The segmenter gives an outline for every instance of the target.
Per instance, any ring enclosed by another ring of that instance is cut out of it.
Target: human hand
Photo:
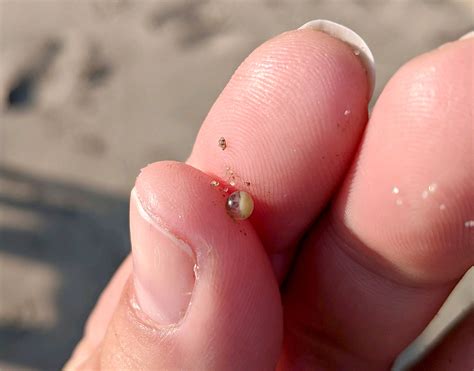
[[[472,231],[473,218],[472,149],[473,38],[450,43],[411,61],[400,69],[384,89],[368,121],[367,107],[372,91],[370,55],[362,41],[352,37],[352,46],[325,33],[308,28],[285,33],[263,44],[245,60],[213,106],[200,131],[187,163],[161,162],[147,166],[138,177],[131,197],[130,216],[132,252],[112,279],[89,318],[84,336],[65,369],[240,369],[244,370],[295,369],[388,370],[394,359],[426,326],[460,278],[474,262]],[[436,361],[441,370],[451,360],[453,369],[467,369],[470,342],[453,339],[440,347]],[[251,193],[256,206],[249,220],[236,221],[226,213],[225,199],[234,188]],[[226,137],[226,150],[218,146],[219,137]]]

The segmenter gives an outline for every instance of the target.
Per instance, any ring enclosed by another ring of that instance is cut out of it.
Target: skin
[[[396,356],[418,335],[436,313],[456,283],[474,262],[473,232],[463,224],[473,218],[472,115],[474,39],[453,42],[410,61],[396,73],[380,95],[369,121],[367,108],[369,91],[364,67],[348,45],[321,32],[302,30],[287,32],[263,44],[243,62],[208,114],[187,163],[159,162],[144,168],[134,185],[144,207],[194,247],[200,269],[188,314],[173,330],[152,320],[134,305],[133,267],[130,257],[125,260],[101,296],[86,325],[85,334],[65,369],[221,369],[282,370],[329,369],[378,370],[389,369]],[[226,213],[220,192],[209,185],[213,179],[225,180],[227,166],[242,180],[237,187],[251,193],[256,207],[250,219],[235,222]],[[474,339],[464,331],[457,331],[440,344],[426,362],[455,362],[459,369],[472,369],[474,365],[468,355]],[[223,132],[228,145],[224,152],[216,143]],[[131,228],[137,222],[132,212]]]

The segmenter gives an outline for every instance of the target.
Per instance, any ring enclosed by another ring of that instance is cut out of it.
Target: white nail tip
[[[474,31],[471,31],[459,38],[459,40],[464,40],[472,38],[474,38]]]
[[[354,48],[354,52],[362,61],[367,71],[370,90],[370,97],[372,96],[375,84],[375,61],[372,53],[365,41],[356,33],[352,30],[340,24],[327,20],[314,20],[306,23],[298,29],[312,29],[326,33],[333,37],[337,38]]]

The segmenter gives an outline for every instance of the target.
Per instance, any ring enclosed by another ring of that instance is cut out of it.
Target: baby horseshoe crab
[[[248,192],[242,191],[235,191],[227,197],[226,208],[228,213],[233,219],[238,220],[242,220],[246,219],[250,217],[253,211],[254,207],[254,203],[252,198]]]

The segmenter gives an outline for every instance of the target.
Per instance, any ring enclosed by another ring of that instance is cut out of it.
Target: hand
[[[148,166],[139,174],[131,198],[130,215],[132,252],[112,279],[89,318],[84,336],[65,369],[156,369],[243,370],[298,369],[379,370],[388,369],[397,355],[418,335],[434,315],[459,279],[474,262],[472,231],[473,204],[472,155],[473,38],[451,43],[412,60],[399,70],[384,89],[368,121],[368,103],[372,94],[371,65],[361,39],[352,46],[323,32],[308,28],[285,33],[263,44],[245,60],[213,106],[202,127],[187,163],[159,162]],[[467,369],[472,338],[461,330],[440,346],[430,362],[443,369]],[[233,189],[244,190],[252,195],[256,209],[248,220],[236,221],[226,213],[225,199]],[[225,137],[226,149],[218,145],[219,137]],[[474,327],[472,314],[468,326]]]

